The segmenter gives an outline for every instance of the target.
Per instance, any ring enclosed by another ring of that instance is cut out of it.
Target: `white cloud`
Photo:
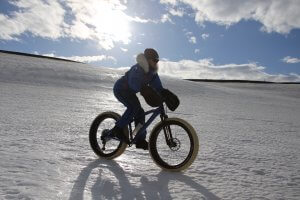
[[[110,49],[114,47],[116,42],[128,44],[132,35],[129,28],[130,23],[149,23],[147,22],[157,23],[157,22],[149,19],[145,19],[135,16],[130,16],[125,13],[126,5],[119,0],[106,1],[90,0],[83,1],[75,0],[68,0],[64,1],[60,0],[20,0],[16,1],[8,1],[15,6],[16,11],[12,11],[6,15],[0,13],[0,40],[19,40],[21,34],[29,33],[35,36],[52,39],[57,39],[65,37],[68,37],[81,40],[92,40],[98,43],[100,48],[106,49]]]
[[[106,60],[111,60],[115,62],[117,60],[114,57],[105,55],[99,55],[97,56],[77,56],[65,57],[61,57],[63,58],[73,60],[75,61],[88,63],[101,61]]]
[[[289,33],[292,29],[300,28],[300,5],[299,0],[253,0],[249,1],[233,0],[230,1],[218,0],[161,0],[160,3],[172,5],[176,7],[180,2],[189,5],[195,12],[195,21],[201,24],[206,21],[213,22],[222,25],[228,26],[239,22],[243,20],[254,20],[259,22],[263,25],[261,28],[262,31],[271,32],[276,32],[280,33],[285,34]]]
[[[261,66],[256,63],[235,64],[233,63],[231,64],[217,65],[213,63],[213,59],[202,59],[197,61],[189,60],[181,60],[177,62],[167,61],[161,61],[160,66],[159,73],[165,75],[181,78],[207,79],[212,79],[249,80],[272,81],[276,82],[295,81],[300,81],[300,75],[296,74],[283,75],[281,74],[275,75],[269,74],[264,71],[266,67]]]
[[[66,25],[64,22],[65,11],[59,2],[55,0],[49,1],[34,0],[30,1],[26,0],[21,0],[17,1],[8,1],[20,10],[12,12],[7,15],[0,14],[0,39],[9,40],[18,40],[18,35],[26,33],[30,33],[36,36],[48,38],[52,39],[56,39],[63,36],[64,32],[63,30]]]
[[[195,44],[197,43],[196,37],[195,36],[191,36],[190,38],[189,36],[189,42]]]
[[[72,37],[82,39],[89,39],[96,40],[101,47],[105,49],[109,49],[113,48],[115,42],[121,42],[127,45],[130,41],[131,34],[129,30],[129,21],[134,19],[126,15],[124,11],[127,8],[121,2],[117,0],[113,1],[104,1],[92,0],[84,1],[72,0],[68,0],[64,3],[70,8],[74,18],[71,23],[69,29],[65,31]]]
[[[174,24],[174,23],[171,18],[169,14],[163,14],[161,17],[161,22],[164,23],[169,22],[173,24]]]
[[[296,63],[300,63],[300,59],[299,58],[289,57],[291,56],[287,56],[283,58],[282,61],[286,63],[295,64]]]
[[[123,52],[127,52],[128,50],[128,49],[120,47],[120,48]]]
[[[176,9],[171,8],[169,11],[169,13],[175,16],[183,17],[182,16],[184,15],[184,11],[179,9],[176,10]]]
[[[207,39],[209,36],[209,34],[207,33],[203,33],[201,36],[203,40]]]
[[[196,44],[197,43],[197,39],[196,38],[192,32],[188,32],[185,28],[183,31],[184,31],[186,36],[187,36],[189,42],[193,44]]]
[[[59,57],[57,56],[53,53],[45,53],[47,54],[42,54],[43,56],[54,57]]]
[[[176,5],[177,4],[177,0],[160,0],[160,3],[167,4]]]
[[[136,16],[134,17],[128,16],[129,21],[131,21],[141,23],[146,23],[151,22],[155,23],[156,22],[150,19],[144,19]]]
[[[43,54],[43,56],[55,57],[65,59],[81,62],[88,63],[97,62],[105,60],[112,60],[112,61],[116,62],[116,59],[112,56],[103,55],[89,56],[71,56],[67,57],[61,56],[57,56],[53,53],[49,53],[47,54]]]
[[[200,53],[200,49],[195,49],[194,52],[196,54]]]

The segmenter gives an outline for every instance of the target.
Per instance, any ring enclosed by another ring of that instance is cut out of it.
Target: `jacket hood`
[[[150,72],[149,71],[149,65],[147,60],[144,54],[142,53],[141,53],[137,55],[136,60],[137,62],[144,71],[146,73]]]

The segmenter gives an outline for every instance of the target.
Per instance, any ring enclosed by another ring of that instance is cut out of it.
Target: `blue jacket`
[[[159,92],[163,89],[160,79],[157,73],[150,70],[147,60],[143,54],[139,54],[137,57],[137,64],[131,67],[130,70],[125,73],[125,75],[118,79],[114,86],[113,91],[114,89],[114,94],[119,101],[124,104],[127,108],[123,115],[121,117],[116,123],[116,126],[122,128],[126,126],[135,118],[135,123],[145,123],[145,117],[143,114],[144,112],[137,97],[132,98],[132,93],[139,93],[143,85],[150,85]],[[145,139],[146,134],[143,134],[143,137],[139,139]],[[127,94],[129,95],[124,95],[124,93]]]
[[[135,93],[141,92],[140,91],[142,86],[145,85],[149,85],[151,86],[159,92],[163,89],[161,81],[158,74],[154,72],[149,69],[148,63],[142,62],[144,58],[142,58],[141,57],[142,61],[138,59],[138,58],[142,56],[140,54],[137,58],[138,63],[131,67],[129,71],[126,72],[124,76],[123,76],[116,82],[114,86],[114,90],[131,90]]]

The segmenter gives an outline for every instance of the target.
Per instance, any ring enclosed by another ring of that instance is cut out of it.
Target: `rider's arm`
[[[155,74],[153,78],[150,83],[149,83],[151,87],[155,88],[158,92],[161,92],[163,88],[162,85],[161,81],[158,74]]]

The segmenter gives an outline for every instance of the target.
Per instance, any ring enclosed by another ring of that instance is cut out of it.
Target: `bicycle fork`
[[[167,145],[171,148],[172,146],[173,148],[175,144],[176,147],[176,143],[173,142],[173,138],[170,126],[169,125],[164,127],[163,126],[164,136],[165,134],[165,138]],[[166,119],[169,117],[166,114],[165,115],[161,115],[161,119],[163,122],[165,118]]]

